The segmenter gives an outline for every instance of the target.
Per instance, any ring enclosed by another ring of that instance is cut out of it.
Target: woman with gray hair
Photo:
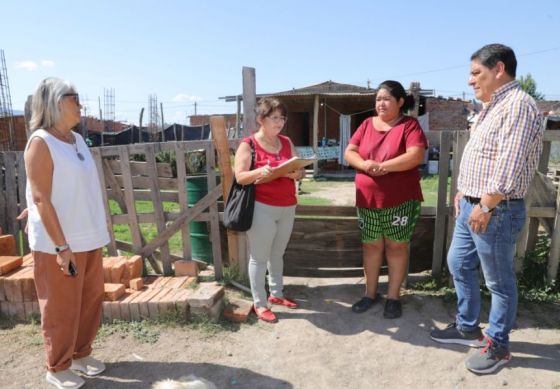
[[[71,130],[79,123],[81,118],[79,97],[74,86],[67,81],[55,78],[47,78],[40,82],[32,101],[31,135],[25,149],[24,157],[27,176],[28,232],[34,263],[34,277],[41,315],[41,326],[46,352],[47,382],[59,388],[80,388],[85,382],[74,370],[90,376],[99,374],[104,371],[106,365],[90,356],[93,342],[101,321],[104,282],[102,262],[102,248],[109,240],[100,183],[94,161],[83,138]]]

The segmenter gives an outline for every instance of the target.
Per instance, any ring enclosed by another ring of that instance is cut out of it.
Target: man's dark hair
[[[514,51],[509,47],[502,44],[489,44],[484,46],[471,55],[471,61],[476,60],[486,67],[491,68],[495,67],[498,62],[503,62],[505,66],[505,72],[509,75],[514,78],[516,77],[516,72],[517,62]]]

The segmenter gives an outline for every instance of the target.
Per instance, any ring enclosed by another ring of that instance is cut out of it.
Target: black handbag
[[[224,210],[223,219],[224,226],[230,230],[242,232],[247,231],[251,227],[253,218],[255,198],[255,184],[243,185],[238,184],[234,175],[231,187],[229,193],[227,203]],[[250,170],[254,170],[255,158],[255,151],[252,139],[248,139],[251,147],[251,165]]]

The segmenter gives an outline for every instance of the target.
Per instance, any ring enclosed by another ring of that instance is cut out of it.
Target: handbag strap
[[[252,137],[250,137],[249,140],[249,144],[251,148],[251,161],[250,170],[253,170],[255,166],[255,148]]]

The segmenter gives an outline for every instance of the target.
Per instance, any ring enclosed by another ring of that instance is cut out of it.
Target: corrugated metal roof
[[[376,95],[376,89],[367,88],[354,85],[337,83],[332,81],[328,81],[322,83],[306,87],[268,94],[271,96],[300,96],[323,95],[339,96],[354,95]]]

